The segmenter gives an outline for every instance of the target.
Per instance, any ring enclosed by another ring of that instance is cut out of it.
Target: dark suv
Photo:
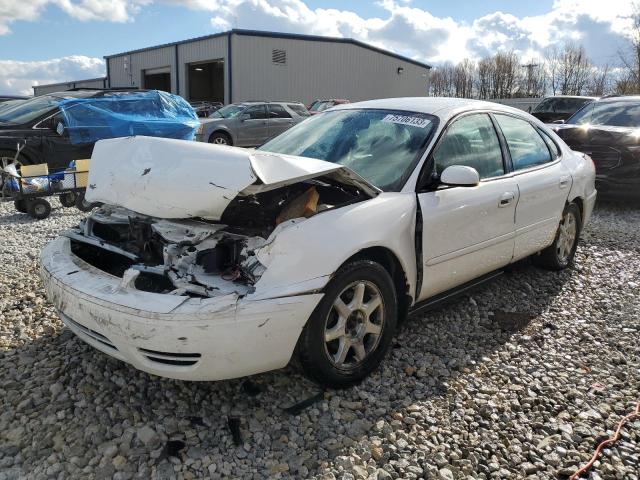
[[[531,112],[531,115],[546,123],[550,123],[568,119],[572,115],[578,110],[586,104],[596,99],[596,97],[576,96],[556,96],[544,98]]]

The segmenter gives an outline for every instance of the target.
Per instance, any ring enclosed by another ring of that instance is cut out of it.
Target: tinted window
[[[640,127],[640,102],[618,101],[610,102],[595,102],[586,106],[570,118],[566,123],[582,125],[586,124],[595,125],[603,125],[627,127]]]
[[[269,112],[270,118],[291,118],[291,116],[281,105],[277,104],[270,104],[268,108],[269,108]]]
[[[547,145],[536,129],[528,122],[514,117],[502,115],[495,116],[507,142],[513,165],[514,170],[519,170],[539,165],[552,161],[548,146]]]
[[[481,179],[504,175],[504,168],[502,154],[498,138],[489,116],[484,114],[466,116],[456,121],[448,128],[435,150],[433,157],[437,173],[441,174],[446,167],[453,165],[461,165],[473,167],[478,171]]]
[[[267,119],[266,109],[266,105],[255,105],[248,108],[241,113],[250,115],[250,119]]]
[[[293,111],[300,116],[304,116],[306,117],[310,115],[308,110],[307,109],[304,105],[296,104],[288,104],[288,107]]]
[[[419,113],[369,109],[350,109],[348,110],[332,111],[311,117],[276,137],[259,148],[266,151],[319,159],[347,166],[378,187],[384,190],[398,190],[402,185],[407,175],[411,173],[430,136],[434,126],[435,117]]]

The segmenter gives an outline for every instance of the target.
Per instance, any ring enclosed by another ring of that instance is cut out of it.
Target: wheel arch
[[[362,249],[345,260],[340,267],[352,262],[360,260],[369,260],[380,264],[390,275],[393,281],[397,296],[398,306],[398,320],[406,318],[413,299],[410,294],[410,288],[406,273],[397,255],[391,249],[381,246],[374,246]]]
[[[210,142],[210,139],[216,134],[222,134],[226,136],[230,141],[232,146],[233,145],[235,144],[235,140],[231,133],[227,130],[221,128],[217,128],[210,133],[207,139],[207,142]]]

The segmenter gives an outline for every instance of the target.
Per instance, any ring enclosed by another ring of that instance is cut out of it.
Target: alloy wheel
[[[571,256],[577,237],[577,222],[575,216],[572,211],[567,211],[563,217],[559,227],[559,235],[556,249],[559,262],[563,264],[567,264]]]
[[[336,298],[326,318],[324,333],[325,352],[330,361],[335,367],[345,370],[350,370],[361,364],[376,348],[380,340],[384,324],[384,306],[382,294],[379,289],[374,283],[367,281],[356,281],[347,286]]]

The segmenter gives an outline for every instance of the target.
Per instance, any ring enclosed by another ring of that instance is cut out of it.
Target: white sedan
[[[242,376],[284,367],[296,353],[307,375],[326,386],[346,386],[359,381],[382,363],[400,319],[487,279],[511,263],[532,255],[541,266],[557,271],[571,265],[581,231],[591,215],[596,196],[593,163],[588,156],[572,151],[549,129],[525,112],[497,104],[445,98],[407,98],[370,101],[336,107],[301,123],[254,151],[194,142],[142,137],[98,141],[93,153],[86,199],[104,204],[76,227],[49,243],[41,254],[41,273],[49,299],[55,304],[64,323],[78,336],[97,349],[152,374],[186,380],[216,380]]]

